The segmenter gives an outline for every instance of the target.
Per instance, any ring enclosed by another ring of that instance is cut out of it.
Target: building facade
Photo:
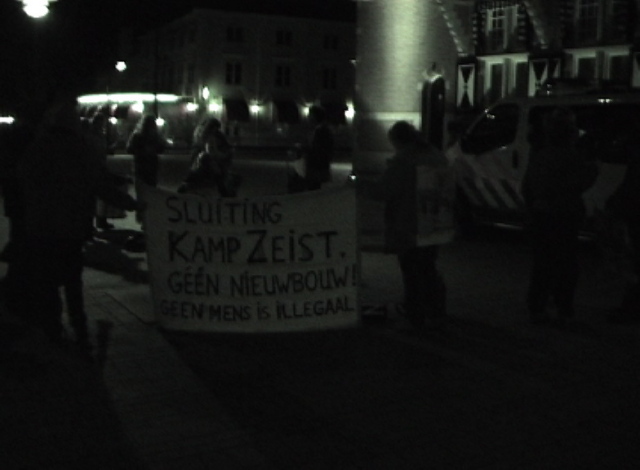
[[[394,2],[360,1],[358,5],[358,27],[356,73],[356,136],[363,135],[366,139],[356,139],[356,165],[364,171],[381,169],[390,151],[385,132],[394,120],[405,119],[420,127],[435,144],[446,146],[452,135],[446,125],[476,114],[481,109],[504,96],[534,96],[547,81],[570,82],[585,87],[603,86],[640,88],[640,37],[637,26],[640,1],[636,0],[398,0]],[[442,120],[443,126],[433,126],[436,120]]]
[[[137,35],[131,32],[121,36],[121,57],[127,64],[126,72],[116,75],[118,91],[146,91],[190,97],[185,104],[185,112],[193,113],[188,122],[197,121],[207,115],[218,117],[230,138],[240,145],[287,145],[306,136],[306,112],[311,105],[320,104],[325,107],[342,145],[351,146],[351,119],[353,107],[353,96],[355,45],[355,26],[353,22],[196,9],[185,16],[148,33]]]

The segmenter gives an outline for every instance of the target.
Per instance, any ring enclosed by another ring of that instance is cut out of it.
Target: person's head
[[[325,122],[326,118],[326,112],[324,108],[320,106],[316,105],[314,105],[309,108],[309,116],[313,121],[317,123],[321,123]]]
[[[139,124],[139,130],[141,134],[148,135],[157,133],[158,129],[155,116],[150,114],[146,114],[148,115],[143,116]]]
[[[209,118],[203,123],[201,133],[201,139],[204,141],[212,135],[220,131],[221,127],[221,121],[214,117]]]
[[[413,145],[419,140],[419,134],[417,130],[413,125],[406,121],[398,121],[392,125],[388,132],[389,141],[396,150]]]
[[[546,117],[544,125],[545,127],[546,140],[549,145],[569,145],[575,143],[579,136],[579,130],[576,123],[576,117],[573,111],[568,108],[562,107],[558,107],[551,111]]]

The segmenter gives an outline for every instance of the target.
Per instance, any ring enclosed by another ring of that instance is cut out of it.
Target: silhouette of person
[[[367,181],[356,179],[356,183],[365,196],[385,202],[384,216],[385,226],[385,252],[396,254],[401,269],[404,288],[404,306],[408,321],[414,330],[443,327],[446,320],[446,286],[437,266],[439,245],[451,240],[449,232],[432,225],[426,244],[419,236],[418,174],[422,172],[434,183],[422,195],[421,202],[434,205],[447,203],[452,207],[455,188],[450,167],[446,157],[440,150],[424,141],[414,126],[405,121],[398,121],[388,130],[388,138],[394,149],[394,153],[379,181]]]
[[[231,165],[233,157],[233,151],[225,136],[220,130],[219,121],[211,119],[203,128],[199,138],[201,150],[194,158],[188,174],[183,184],[178,188],[178,192],[192,192],[200,190],[209,190],[217,188],[221,197],[234,197],[237,189],[231,180]]]
[[[156,122],[156,118],[152,115],[145,115],[140,120],[137,127],[134,131],[129,139],[127,146],[127,152],[133,155],[135,180],[137,186],[140,182],[156,188],[158,182],[159,160],[159,155],[165,150],[165,144],[159,132],[158,126]]]
[[[309,117],[311,121],[315,126],[311,134],[308,146],[304,149],[304,153],[306,172],[306,185],[308,190],[313,190],[320,189],[323,183],[330,181],[331,177],[331,163],[333,159],[335,146],[333,133],[327,122],[326,115],[326,111],[322,107],[314,105],[309,109]]]
[[[139,200],[142,191],[141,186],[144,184],[152,187],[156,187],[158,182],[159,162],[159,155],[165,150],[165,143],[159,132],[158,126],[156,122],[156,118],[152,115],[144,115],[138,123],[127,144],[126,151],[133,156],[134,170],[134,180],[136,196]],[[131,236],[127,241],[125,247],[131,251],[144,251],[145,244],[143,234],[139,233]],[[141,223],[141,228],[144,232],[144,225],[142,222],[142,215],[139,210],[136,214],[137,221]]]
[[[68,315],[77,343],[84,347],[89,346],[86,314],[84,308],[82,276],[83,266],[83,245],[90,233],[95,209],[95,197],[100,197],[117,206],[133,211],[137,203],[129,195],[118,191],[107,184],[101,172],[99,157],[81,129],[75,98],[61,97],[55,101],[46,113],[41,127],[20,163],[19,172],[22,183],[24,199],[26,261],[29,279],[30,317],[54,343],[59,343],[64,340],[64,330],[62,322],[62,299],[59,292],[59,287],[64,287]]]
[[[126,177],[110,172],[107,167],[107,159],[110,152],[108,138],[107,129],[108,120],[105,114],[98,112],[92,116],[89,122],[89,126],[87,133],[90,142],[94,147],[99,163],[101,167],[101,171],[105,178],[109,178],[112,185],[119,187],[125,186],[129,181]],[[101,199],[98,198],[96,202],[95,227],[99,229],[106,230],[113,228],[113,224],[108,222],[108,218],[113,217],[125,217],[122,210],[111,206]]]
[[[575,115],[570,109],[556,108],[546,115],[543,122],[544,135],[540,139],[540,145],[533,150],[523,180],[523,195],[530,219],[530,233],[533,246],[533,263],[527,297],[527,303],[531,322],[535,324],[546,324],[552,321],[547,309],[549,297],[553,298],[557,311],[557,323],[561,326],[574,316],[574,297],[579,273],[577,255],[579,231],[584,222],[585,210],[582,195],[595,181],[598,171],[595,164],[587,162],[583,154],[576,147],[579,136]]]

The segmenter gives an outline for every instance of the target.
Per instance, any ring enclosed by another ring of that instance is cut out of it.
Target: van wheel
[[[474,213],[472,204],[462,189],[457,188],[454,212],[458,235],[461,239],[472,239],[477,237],[478,233],[479,225],[477,217]]]

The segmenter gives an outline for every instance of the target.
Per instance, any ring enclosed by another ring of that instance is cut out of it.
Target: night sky
[[[349,0],[94,0],[59,0],[51,6],[51,13],[43,19],[28,18],[22,10],[22,4],[17,0],[0,0],[0,58],[2,66],[0,77],[0,115],[15,112],[28,102],[50,96],[57,91],[65,89],[77,94],[91,91],[96,74],[111,68],[117,59],[117,36],[120,29],[130,27],[140,31],[183,15],[195,7],[211,8],[229,11],[241,11],[355,21],[356,2]]]

